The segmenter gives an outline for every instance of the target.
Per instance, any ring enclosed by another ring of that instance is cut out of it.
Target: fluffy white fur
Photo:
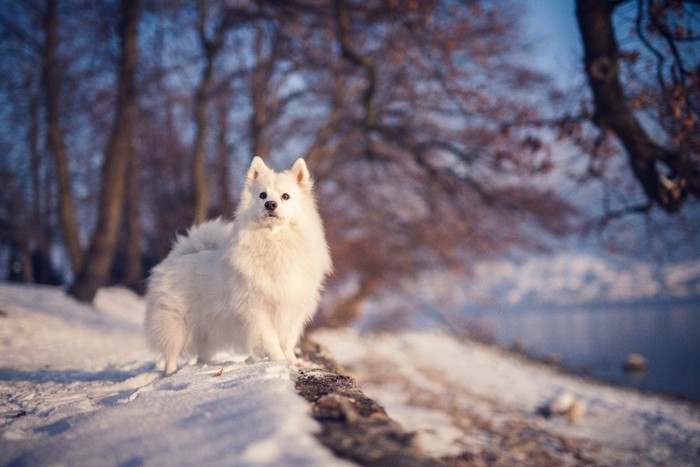
[[[175,373],[178,356],[184,351],[197,355],[200,361],[207,361],[217,351],[234,350],[258,357],[297,362],[294,349],[305,325],[315,314],[324,278],[331,272],[331,259],[313,193],[313,183],[303,159],[298,159],[290,170],[276,174],[257,156],[251,163],[233,224],[215,220],[193,227],[186,236],[179,236],[171,252],[152,272],[148,287],[145,332],[150,345],[165,357],[165,374]]]

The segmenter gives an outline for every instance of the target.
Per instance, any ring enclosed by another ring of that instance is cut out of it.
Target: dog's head
[[[294,223],[303,213],[305,202],[311,199],[313,183],[304,160],[300,158],[296,160],[291,169],[284,172],[278,173],[267,167],[261,158],[255,156],[247,172],[246,183],[236,217],[243,216],[249,220],[271,225]]]

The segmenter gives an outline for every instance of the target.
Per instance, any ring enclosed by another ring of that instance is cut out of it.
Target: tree
[[[26,200],[19,185],[17,178],[12,172],[0,165],[0,182],[3,188],[0,198],[0,245],[9,245],[9,265],[8,278],[15,281],[28,282],[33,281],[33,273],[28,233],[27,211]],[[11,215],[15,210],[16,214]]]
[[[227,134],[229,129],[228,116],[228,100],[219,99],[216,106],[217,125],[216,150],[216,164],[215,169],[217,176],[217,186],[219,190],[219,214],[226,217],[231,216],[234,211],[232,200],[230,177],[230,159],[231,149],[227,141]]]
[[[98,208],[98,219],[96,229],[91,239],[90,246],[75,280],[69,291],[70,294],[83,301],[92,301],[99,287],[103,285],[110,272],[117,244],[117,235],[123,209],[125,194],[125,181],[129,162],[134,149],[134,138],[137,113],[136,77],[137,57],[137,36],[140,4],[139,0],[121,0],[119,32],[121,43],[116,111],[111,135],[106,149],[102,170],[102,182]]]
[[[196,132],[193,153],[193,167],[192,174],[195,199],[194,204],[194,223],[201,223],[207,219],[209,206],[210,183],[206,175],[206,168],[207,142],[209,132],[208,111],[207,106],[214,83],[214,60],[223,42],[227,22],[223,18],[215,30],[213,39],[207,36],[208,0],[198,0],[198,24],[197,29],[200,45],[204,58],[204,65],[202,70],[200,83],[195,93],[194,104],[194,116]]]
[[[83,262],[83,252],[80,240],[76,211],[74,204],[73,187],[69,169],[68,158],[63,130],[60,123],[59,97],[61,92],[59,73],[59,64],[57,60],[58,34],[57,0],[48,0],[44,20],[44,35],[45,39],[42,57],[42,81],[45,94],[48,147],[55,160],[56,172],[59,190],[59,204],[63,231],[72,269],[76,274],[80,269]]]
[[[125,229],[126,233],[125,238],[125,268],[123,281],[124,285],[138,292],[144,292],[144,287],[143,278],[144,274],[143,267],[143,258],[141,242],[142,236],[142,232],[140,216],[140,196],[141,192],[140,185],[139,156],[138,151],[133,151],[130,158],[127,170],[125,209]]]
[[[361,301],[381,288],[397,287],[405,280],[431,270],[450,270],[463,277],[473,262],[519,248],[543,248],[552,238],[575,230],[578,211],[545,183],[536,183],[555,167],[547,146],[538,134],[541,101],[534,103],[524,95],[547,83],[544,78],[507,60],[516,30],[515,18],[493,6],[459,6],[442,2],[394,6],[379,2],[357,3],[337,0],[331,23],[340,52],[333,71],[341,79],[327,114],[334,131],[325,161],[316,161],[323,176],[320,198],[328,229],[340,281],[355,280],[356,288],[323,316],[328,324],[346,324],[356,318]],[[343,116],[333,115],[339,107]]]
[[[697,61],[697,55],[687,51],[687,45],[700,41],[700,35],[683,21],[698,13],[698,3],[693,1],[625,0],[621,1],[599,0],[577,0],[577,16],[585,52],[585,70],[593,97],[595,111],[592,120],[599,127],[614,134],[623,146],[633,173],[650,202],[636,208],[636,212],[651,209],[651,202],[671,213],[679,211],[685,203],[688,194],[700,198],[700,66]],[[621,51],[618,42],[614,12],[626,4],[635,8],[634,33],[638,50]],[[623,80],[624,62],[633,66],[644,61],[644,57],[650,57],[646,73],[656,77],[647,83],[639,76],[628,73],[627,79]],[[641,108],[655,108],[656,135],[651,135],[637,116]],[[659,142],[660,137],[665,138],[665,142]]]

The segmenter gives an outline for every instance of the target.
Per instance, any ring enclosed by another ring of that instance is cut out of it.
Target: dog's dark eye
[[[283,201],[284,200],[288,200],[290,199],[290,195],[286,193],[285,192],[282,196]]]
[[[266,199],[267,197],[267,193],[265,192],[261,192],[259,196],[261,200],[262,199]]]

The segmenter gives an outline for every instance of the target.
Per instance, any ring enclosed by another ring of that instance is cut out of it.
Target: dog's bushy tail
[[[174,257],[181,256],[205,250],[216,250],[230,240],[232,229],[232,224],[219,218],[191,227],[188,231],[186,235],[178,235],[169,256]]]

